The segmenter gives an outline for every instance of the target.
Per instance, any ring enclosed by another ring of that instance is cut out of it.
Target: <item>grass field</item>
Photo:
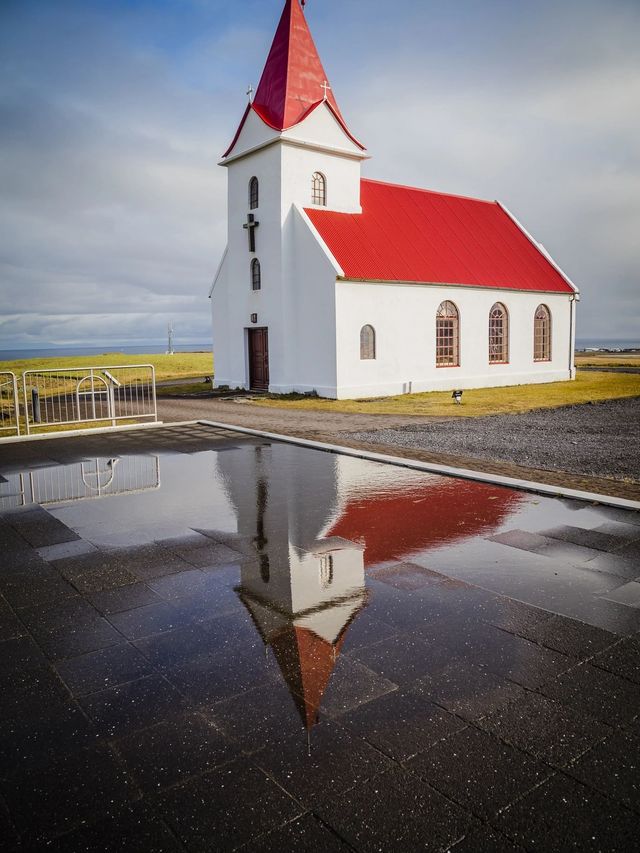
[[[173,355],[153,354],[140,354],[136,355],[117,353],[106,353],[99,356],[59,357],[43,359],[30,359],[0,362],[0,371],[12,371],[19,377],[26,370],[60,369],[70,369],[82,367],[96,367],[121,366],[133,364],[153,364],[156,370],[156,378],[158,382],[181,378],[201,378],[212,374],[212,355],[208,352],[197,352],[195,353],[177,353]]]
[[[576,355],[575,359],[577,367],[636,367],[640,368],[640,353],[636,354],[591,353],[582,353]]]
[[[451,398],[451,392],[434,392],[364,400],[335,401],[312,398],[299,399],[273,398],[259,398],[254,401],[256,405],[286,409],[345,413],[448,417],[473,417],[493,414],[514,413],[561,406],[628,397],[640,396],[640,374],[594,373],[579,374],[575,381],[544,384],[470,390],[464,392],[462,406],[455,405]]]

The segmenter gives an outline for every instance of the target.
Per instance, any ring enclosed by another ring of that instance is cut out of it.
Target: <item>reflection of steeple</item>
[[[242,568],[242,586],[237,590],[266,646],[271,648],[305,727],[311,728],[317,720],[318,709],[328,685],[348,627],[366,603],[362,549],[348,542],[327,540],[317,543],[317,553],[291,551],[289,561],[279,560],[273,567],[273,577],[266,580],[261,570],[260,560],[247,562]]]

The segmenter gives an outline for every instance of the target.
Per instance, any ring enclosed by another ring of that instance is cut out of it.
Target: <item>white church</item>
[[[226,386],[278,393],[301,392],[339,400],[416,392],[551,382],[575,378],[574,354],[576,306],[580,292],[543,248],[502,204],[361,178],[361,168],[368,155],[365,146],[354,136],[342,115],[315,46],[300,0],[287,0],[260,82],[221,164],[228,169],[228,243],[211,290],[216,387]]]

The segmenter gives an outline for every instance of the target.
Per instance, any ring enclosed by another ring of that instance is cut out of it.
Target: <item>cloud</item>
[[[246,83],[258,81],[279,11],[280,0],[228,4],[219,0],[56,0],[5,0],[0,9],[0,318],[0,347],[55,342],[163,340],[168,319],[174,320],[178,337],[201,343],[210,339],[207,293],[226,239],[226,174],[215,165],[241,117]],[[455,4],[402,0],[392,5],[381,0],[311,1],[306,5],[318,46],[343,112],[375,157],[365,167],[369,176],[504,201],[582,288],[579,335],[634,338],[640,325],[639,283],[640,255],[640,54],[640,8],[634,1],[544,0],[535,5],[503,0],[462,0]]]

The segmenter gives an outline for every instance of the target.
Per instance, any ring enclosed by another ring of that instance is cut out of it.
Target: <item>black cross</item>
[[[249,248],[250,252],[256,252],[255,233],[255,229],[259,226],[259,222],[255,221],[255,217],[254,214],[249,213],[247,219],[247,223],[243,225],[243,228],[248,231],[249,243]]]

